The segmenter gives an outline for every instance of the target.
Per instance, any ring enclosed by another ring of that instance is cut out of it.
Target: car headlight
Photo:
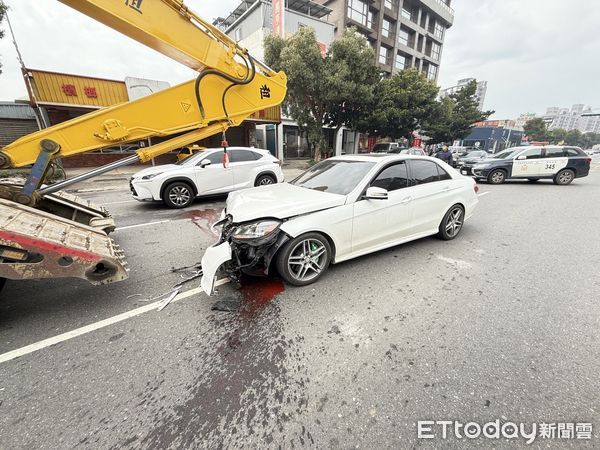
[[[492,164],[486,163],[483,163],[479,164],[475,164],[473,167],[473,169],[477,169],[477,170],[486,168],[490,166]]]
[[[163,173],[164,172],[157,172],[159,173],[155,173],[147,175],[141,177],[142,180],[149,180],[154,178],[159,175]]]
[[[247,239],[254,239],[264,237],[269,235],[274,232],[278,228],[281,223],[280,221],[268,220],[264,220],[238,226],[233,232],[232,235],[233,238],[242,240]]]

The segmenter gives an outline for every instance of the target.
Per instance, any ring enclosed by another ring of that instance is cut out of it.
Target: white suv
[[[284,176],[280,166],[281,162],[266,150],[243,147],[229,147],[227,151],[229,162],[226,168],[223,164],[223,148],[216,148],[203,150],[190,157],[172,164],[151,167],[138,172],[130,179],[130,186],[133,198],[140,201],[163,201],[166,206],[173,208],[182,208],[188,206],[199,196],[219,194],[250,187],[283,182]]]

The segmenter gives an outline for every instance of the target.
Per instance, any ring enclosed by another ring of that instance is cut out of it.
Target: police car
[[[591,158],[584,151],[577,147],[563,146],[528,146],[508,149],[490,158],[474,162],[465,163],[460,169],[462,174],[473,176],[477,181],[484,180],[491,184],[502,184],[508,179],[525,179],[536,182],[540,179],[552,179],[557,185],[568,185],[576,178],[588,176],[590,170]]]

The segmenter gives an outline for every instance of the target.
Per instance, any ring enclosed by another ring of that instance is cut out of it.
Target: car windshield
[[[360,181],[371,169],[375,164],[374,162],[362,161],[338,160],[326,160],[317,164],[292,181],[291,184],[302,187],[342,195],[346,195],[352,191]]]
[[[201,151],[197,151],[191,156],[180,160],[173,164],[178,165],[182,165],[186,164],[194,165],[199,162],[207,155],[207,150],[199,150]]]
[[[467,157],[477,157],[484,156],[486,152],[484,151],[472,151],[468,153],[463,156]]]
[[[385,153],[389,151],[390,145],[389,143],[383,143],[379,144],[375,144],[372,150],[373,153]]]
[[[514,155],[515,154],[521,150],[508,150],[497,154],[498,155],[493,156],[493,158],[498,159],[507,159]]]

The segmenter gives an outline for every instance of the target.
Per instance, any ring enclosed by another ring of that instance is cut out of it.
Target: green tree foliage
[[[439,89],[434,82],[427,79],[414,68],[401,71],[392,77],[383,79],[379,82],[375,93],[377,102],[373,112],[363,125],[365,130],[381,136],[385,136],[395,139],[403,137],[410,139],[413,131],[419,128],[436,110],[436,96]]]
[[[483,112],[478,109],[478,99],[476,95],[477,82],[474,80],[455,93],[444,97],[436,103],[436,107],[433,113],[423,125],[423,132],[432,139],[428,143],[435,143],[446,142],[457,139],[462,139],[470,133],[471,129],[475,123],[486,119],[495,111],[485,111]]]
[[[7,10],[8,8],[6,4],[5,4],[3,0],[0,0],[0,24],[2,23],[6,15]],[[3,38],[5,33],[4,30],[0,29],[0,39]],[[0,75],[2,72],[2,65],[0,61]]]
[[[542,118],[535,118],[526,122],[524,126],[524,132],[528,137],[530,141],[545,141],[549,137],[547,128],[546,124]]]
[[[545,140],[548,140],[553,143],[557,144],[561,144],[562,143],[566,140],[567,135],[567,131],[563,129],[555,129],[547,132],[547,139]]]
[[[325,144],[323,125],[336,127],[346,125],[357,128],[374,103],[374,90],[379,76],[373,64],[374,55],[365,38],[359,35],[353,30],[349,30],[339,39],[333,42],[326,56],[322,57],[313,28],[304,27],[286,40],[271,34],[265,38],[265,61],[272,69],[285,71],[288,77],[288,89],[285,105],[288,114],[297,122],[300,129],[306,132],[308,140],[313,150],[313,158],[318,161]]]

